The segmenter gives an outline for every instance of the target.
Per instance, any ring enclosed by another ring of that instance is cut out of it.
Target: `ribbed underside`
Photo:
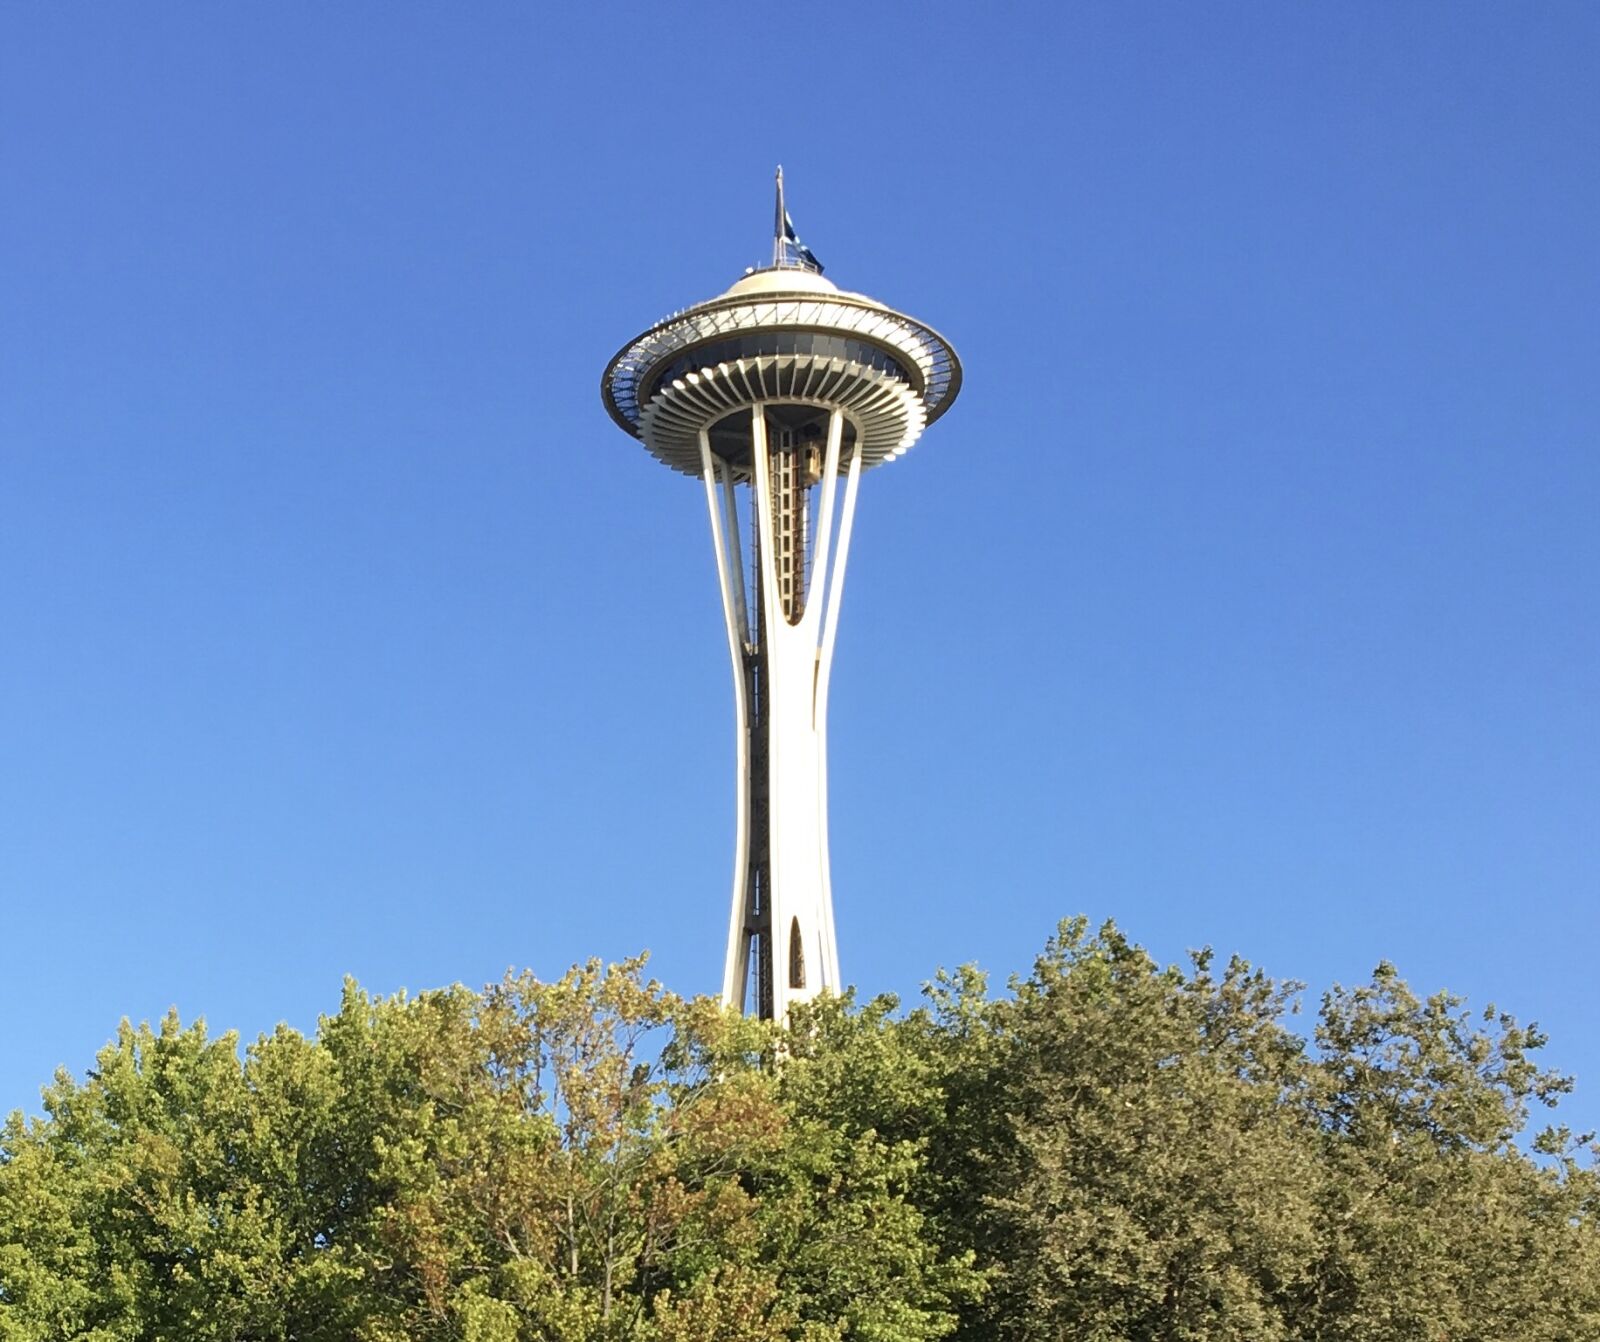
[[[640,437],[654,456],[674,469],[698,478],[702,473],[697,435],[731,414],[759,402],[804,403],[843,410],[861,443],[864,468],[898,457],[915,442],[927,422],[922,400],[903,382],[884,372],[850,361],[806,355],[778,355],[723,363],[690,373],[659,388],[639,416]]]

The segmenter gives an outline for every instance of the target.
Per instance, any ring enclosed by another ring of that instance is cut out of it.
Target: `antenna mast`
[[[777,267],[785,265],[788,259],[786,242],[787,224],[787,216],[784,199],[783,171],[780,164],[776,171],[776,199],[772,266]]]

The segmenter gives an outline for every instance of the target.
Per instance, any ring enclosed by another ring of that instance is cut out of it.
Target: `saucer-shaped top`
[[[902,454],[927,424],[944,412],[960,390],[961,370],[953,348],[936,331],[865,296],[844,291],[813,270],[785,266],[750,271],[720,296],[668,317],[625,346],[606,367],[601,392],[611,418],[666,463],[689,474],[700,474],[697,432],[740,405],[767,400],[795,400],[837,407],[853,420],[869,447],[863,464],[869,466]],[[893,414],[880,424],[870,424],[872,405],[893,406]]]

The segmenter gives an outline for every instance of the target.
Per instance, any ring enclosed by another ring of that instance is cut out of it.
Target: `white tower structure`
[[[861,473],[902,455],[953,401],[960,387],[961,369],[951,345],[931,328],[862,295],[838,290],[797,237],[784,207],[780,168],[772,266],[748,272],[726,292],[657,323],[622,349],[604,371],[602,395],[611,417],[668,467],[703,480],[732,664],[736,723],[737,799],[734,876],[723,989],[724,1002],[782,1022],[791,1003],[842,987],[833,919],[827,828],[826,724],[830,669]]]

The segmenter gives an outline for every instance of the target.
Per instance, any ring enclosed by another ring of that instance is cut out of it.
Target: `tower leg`
[[[751,932],[746,930],[757,914],[751,905],[754,894],[750,877],[751,763],[752,707],[748,690],[748,626],[731,471],[711,452],[708,433],[702,429],[698,439],[733,672],[736,737],[736,814],[734,880],[722,996],[724,1003],[744,1010],[745,985],[748,979]],[[718,469],[722,472],[723,489],[719,489]]]

